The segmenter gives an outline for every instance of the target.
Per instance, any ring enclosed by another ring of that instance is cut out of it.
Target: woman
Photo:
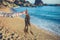
[[[27,33],[28,33],[28,26],[30,26],[30,32],[33,36],[33,32],[31,30],[30,18],[30,17],[26,9],[25,13],[26,17],[25,15],[25,25],[24,32]]]
[[[26,9],[25,13],[26,17],[25,15],[25,30],[23,31],[28,32],[28,26],[30,26],[30,17]]]

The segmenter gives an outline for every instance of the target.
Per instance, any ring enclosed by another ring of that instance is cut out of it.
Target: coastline
[[[55,32],[50,31],[40,27],[33,23],[30,24],[32,24],[37,28],[45,31],[49,33],[51,33],[51,35],[58,36],[60,36],[60,35],[55,33]]]
[[[56,32],[52,32],[43,28],[42,28],[31,22],[31,25],[34,25],[36,28],[47,32],[48,34],[51,33],[50,35],[59,36],[60,38],[60,35],[55,33]],[[24,20],[24,18],[20,17],[20,18]]]
[[[2,21],[3,24],[2,25],[4,24],[4,28],[5,26],[9,31],[10,32],[11,31],[15,32],[20,35],[21,38],[24,34],[23,30],[24,28],[24,19],[20,17],[11,18],[7,17],[0,17],[0,21]],[[47,31],[42,29],[38,29],[35,25],[31,24],[32,28],[31,30],[33,31],[34,35],[34,36],[30,34],[30,31],[28,35],[27,34],[28,37],[26,38],[29,38],[30,35],[30,39],[32,36],[33,40],[36,35],[37,38],[35,39],[47,40],[45,39],[51,40],[49,39],[54,40],[59,40],[60,38],[57,36]],[[6,33],[8,34],[10,33]],[[1,18],[2,18],[3,19],[1,19]],[[3,30],[3,29],[2,28],[2,30]],[[5,28],[5,30],[6,30],[6,29]],[[29,30],[30,30],[30,29],[29,28]],[[39,35],[40,35],[40,36],[39,37]],[[9,36],[8,35],[8,37],[9,37]],[[40,37],[41,37],[41,38],[40,39]]]
[[[6,39],[10,38],[11,39],[10,37],[12,33],[14,34],[14,38],[13,39],[15,40],[16,38],[16,40],[21,39],[19,40],[23,39],[24,40],[25,39],[24,35],[25,35],[24,32],[24,28],[25,24],[24,23],[24,19],[20,17],[13,17],[15,18],[7,17],[0,17],[0,27],[5,27],[1,30],[0,31],[3,35],[4,38],[4,35],[7,36]],[[55,35],[55,34],[52,33],[43,29],[39,28],[35,25],[31,23],[32,29],[31,30],[33,31],[34,35],[31,35],[30,31],[29,34],[27,34],[27,38],[26,39],[28,40],[28,39],[32,40],[36,39],[37,40],[41,40],[39,39],[44,40],[60,40],[60,37]],[[19,35],[19,37],[17,38],[16,37]],[[5,33],[6,30],[6,35]],[[28,29],[30,30],[30,28]],[[5,28],[5,29],[4,30],[4,28]]]

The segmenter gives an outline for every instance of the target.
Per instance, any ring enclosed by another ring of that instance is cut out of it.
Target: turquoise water
[[[31,19],[31,23],[35,24],[36,25],[40,28],[42,28],[46,30],[48,30],[57,34],[60,35],[60,6],[42,6],[40,7],[24,7],[12,8],[17,12],[21,12],[25,10],[27,9],[25,8],[27,8],[28,12],[30,15]],[[23,16],[24,18],[24,15]]]

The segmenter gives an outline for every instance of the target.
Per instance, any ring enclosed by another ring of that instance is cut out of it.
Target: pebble
[[[5,40],[7,39],[2,39]]]
[[[2,28],[0,25],[0,32],[3,28],[3,25]]]
[[[6,39],[9,40],[10,40],[10,38]]]
[[[13,36],[14,34],[15,33],[10,34]]]
[[[0,33],[0,39],[2,39],[3,35],[2,37],[2,33]]]

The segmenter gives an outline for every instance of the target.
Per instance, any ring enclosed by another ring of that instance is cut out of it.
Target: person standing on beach
[[[30,18],[30,17],[27,10],[25,12],[25,25],[24,32],[28,33],[28,27],[29,25],[31,30]],[[33,33],[30,29],[30,33],[33,34]]]

